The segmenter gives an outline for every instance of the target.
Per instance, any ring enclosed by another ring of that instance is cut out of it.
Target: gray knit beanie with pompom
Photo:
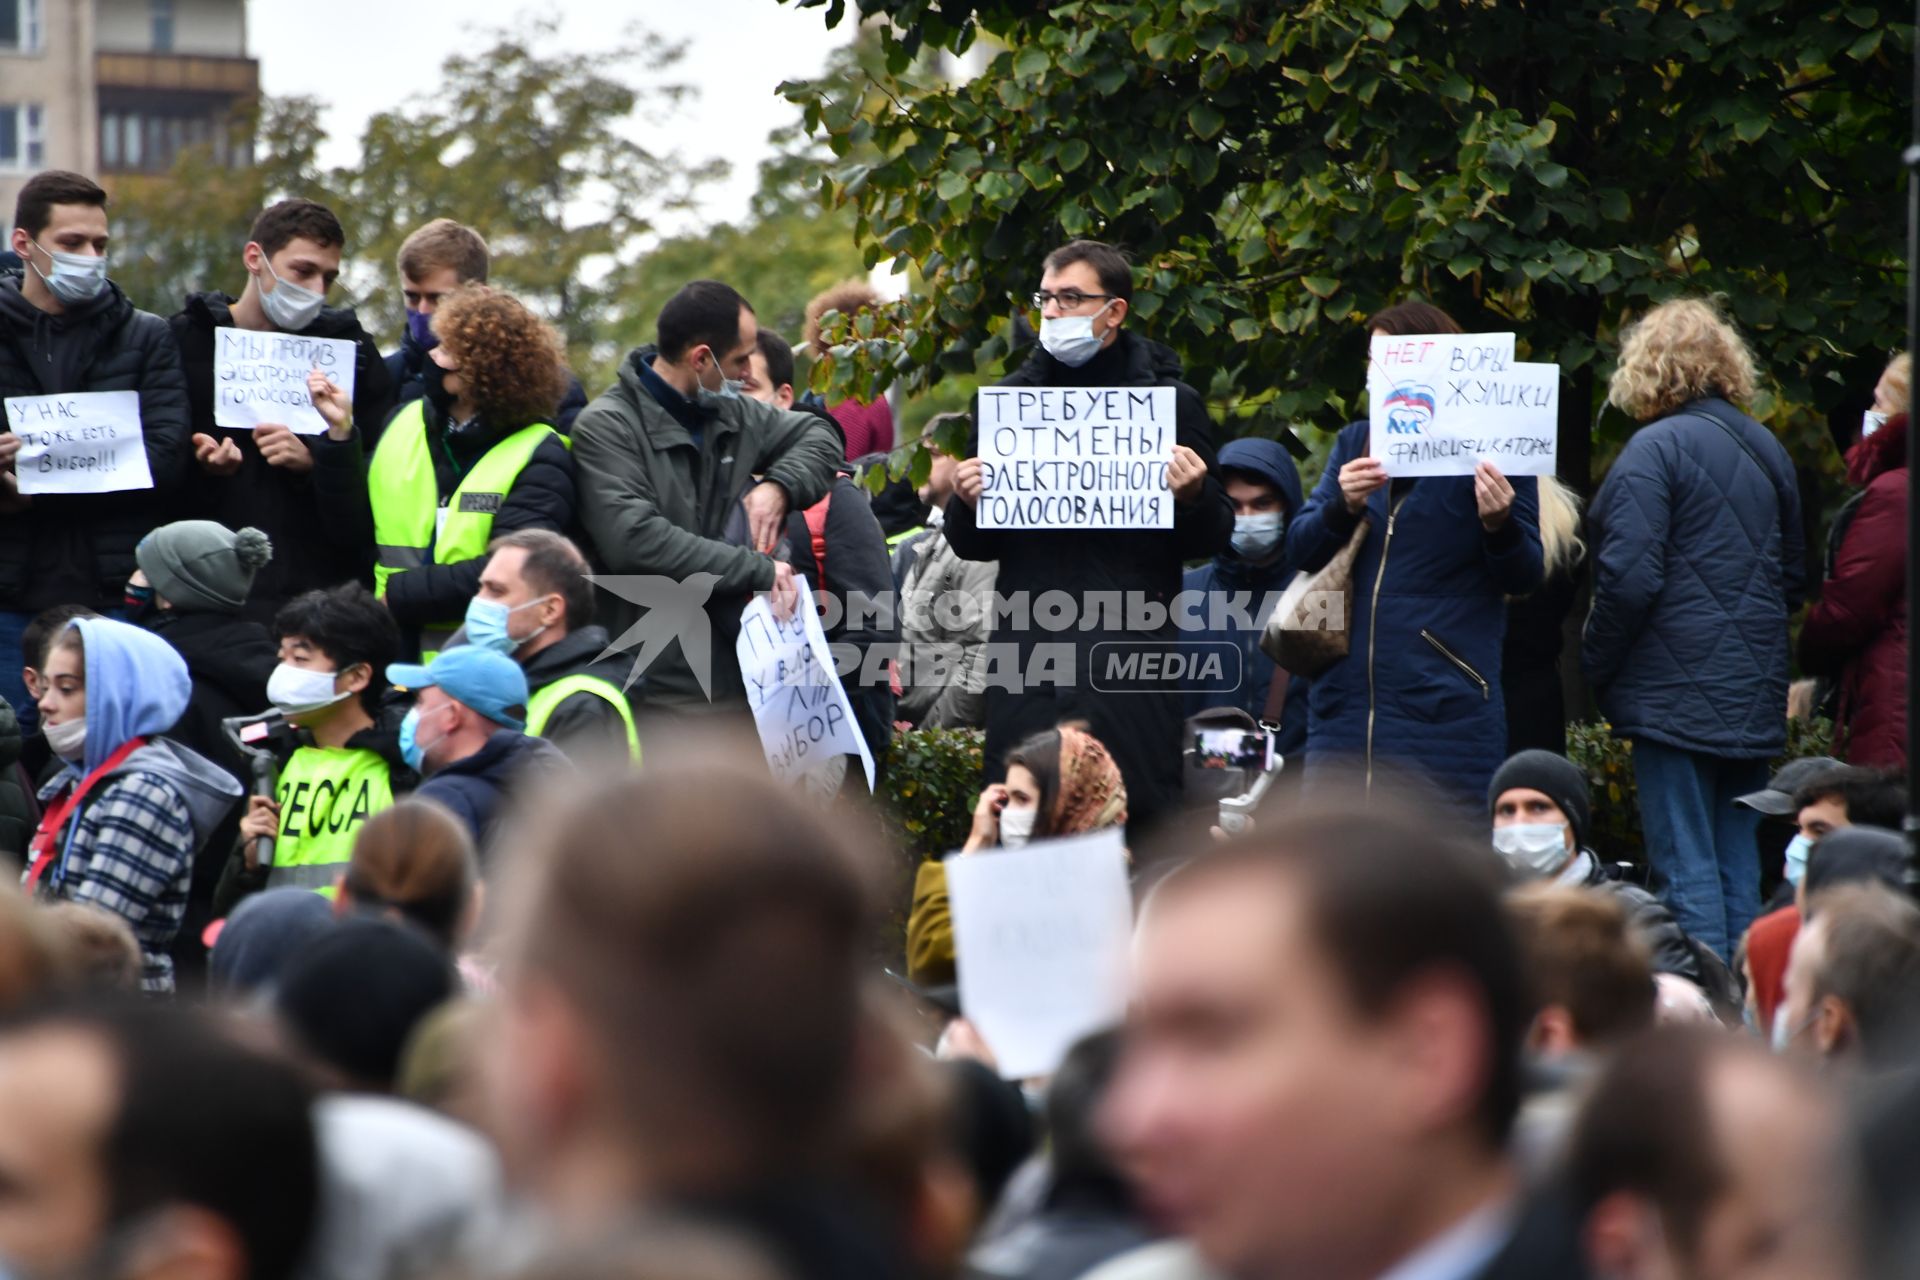
[[[160,599],[179,612],[237,613],[244,605],[257,571],[272,558],[270,539],[259,529],[248,527],[235,532],[213,521],[189,520],[165,525],[150,532],[136,547],[136,560]]]

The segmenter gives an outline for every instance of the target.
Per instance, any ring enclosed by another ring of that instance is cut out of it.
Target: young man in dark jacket
[[[445,805],[469,829],[485,867],[491,860],[494,836],[514,792],[546,775],[569,768],[566,757],[549,743],[524,733],[528,693],[526,677],[519,666],[503,654],[473,644],[441,651],[428,665],[392,664],[386,673],[393,686],[418,696],[400,730],[400,747],[407,764],[424,777],[414,795]]]
[[[1284,446],[1268,438],[1229,441],[1219,452],[1220,477],[1235,511],[1235,528],[1230,547],[1209,564],[1186,571],[1183,589],[1204,599],[1209,629],[1182,636],[1182,648],[1200,660],[1229,643],[1241,653],[1237,664],[1222,663],[1220,679],[1187,691],[1185,711],[1189,717],[1213,707],[1238,707],[1259,720],[1279,721],[1276,747],[1291,766],[1298,764],[1306,742],[1308,680],[1284,674],[1259,646],[1266,618],[1261,605],[1285,590],[1295,571],[1286,556],[1286,524],[1301,508],[1303,496],[1297,468]],[[1276,678],[1285,681],[1277,695],[1273,691]]]
[[[628,685],[634,661],[632,652],[608,653],[608,631],[594,624],[594,595],[586,559],[574,542],[549,530],[527,529],[494,539],[465,623],[466,642],[509,655],[524,669],[529,691],[526,733],[550,741],[578,764],[614,759],[638,761],[640,750]]]
[[[260,212],[240,256],[248,280],[239,298],[215,290],[193,294],[168,323],[179,346],[189,396],[193,450],[200,475],[179,514],[213,519],[233,529],[252,526],[268,534],[276,553],[256,581],[244,615],[265,624],[282,605],[300,593],[367,576],[370,568],[332,522],[322,519],[318,490],[330,477],[315,472],[312,442],[283,425],[261,425],[245,432],[215,424],[217,330],[224,328],[344,340],[355,343],[353,417],[366,431],[377,431],[392,401],[392,384],[376,347],[351,308],[326,308],[323,299],[340,272],[345,234],[333,212],[309,199],[287,199]]]
[[[891,738],[896,700],[888,668],[883,661],[901,636],[887,541],[865,491],[854,482],[851,468],[841,468],[828,495],[810,508],[788,515],[785,534],[795,572],[806,577],[828,622],[824,635],[835,650],[836,666],[858,663],[841,675],[859,729],[877,763],[884,761]],[[761,329],[744,388],[745,395],[784,410],[794,407],[794,357],[790,345],[776,333]],[[826,409],[806,402],[801,410],[816,414],[840,430],[838,423]]]
[[[163,319],[138,310],[107,277],[107,193],[81,174],[52,170],[32,178],[20,192],[10,243],[26,264],[22,274],[0,276],[0,399],[77,392],[136,391],[152,489],[144,491],[21,497],[14,465],[23,441],[13,432],[0,432],[0,654],[18,651],[22,632],[38,612],[59,605],[79,605],[101,611],[119,611],[139,538],[161,521],[162,504],[184,476],[189,454],[187,393],[176,349]],[[23,731],[31,733],[39,719],[17,671],[10,663],[0,667],[0,692],[16,709]]]
[[[383,359],[394,388],[393,405],[399,406],[422,397],[426,390],[428,353],[439,344],[429,325],[440,302],[463,285],[488,282],[491,251],[476,230],[444,217],[435,219],[414,230],[402,243],[397,256],[406,320],[401,347]],[[567,387],[552,424],[562,435],[569,433],[574,419],[588,401],[578,380],[569,373]]]
[[[253,783],[248,763],[222,730],[222,720],[256,714],[268,702],[267,687],[278,661],[276,644],[263,625],[240,616],[260,570],[268,563],[274,550],[261,530],[246,527],[236,532],[211,521],[180,521],[155,529],[135,547],[139,568],[127,586],[129,619],[164,639],[185,659],[192,685],[186,711],[167,734],[226,771],[242,789]],[[196,856],[185,917],[173,948],[176,982],[190,988],[204,972],[205,948],[201,941],[203,927],[213,919],[212,904],[218,881],[230,854],[245,806],[235,806],[220,822]]]
[[[1037,299],[1043,312],[1041,347],[1001,386],[1016,387],[1174,387],[1176,394],[1176,440],[1169,475],[1174,505],[1172,529],[982,529],[974,508],[983,490],[982,462],[976,457],[961,462],[944,524],[947,540],[962,559],[999,561],[998,593],[1005,598],[1024,592],[1037,620],[1043,594],[1069,592],[1079,612],[1071,632],[997,626],[994,638],[1018,647],[1021,683],[1017,693],[990,679],[987,695],[987,779],[1001,776],[1004,753],[1019,740],[1068,720],[1083,719],[1111,754],[1126,780],[1129,832],[1139,833],[1174,803],[1181,788],[1182,694],[1170,686],[1112,692],[1110,661],[1121,654],[1176,654],[1178,635],[1171,615],[1157,628],[1109,618],[1093,629],[1100,598],[1117,594],[1124,614],[1171,607],[1181,585],[1183,561],[1215,555],[1227,547],[1233,531],[1233,507],[1213,476],[1212,424],[1199,394],[1180,380],[1181,367],[1171,351],[1128,332],[1132,273],[1119,251],[1098,242],[1076,241],[1047,256]],[[1044,678],[1046,646],[1065,645],[1074,653],[1071,677]]]

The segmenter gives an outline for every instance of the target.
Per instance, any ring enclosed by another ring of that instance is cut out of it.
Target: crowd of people
[[[134,392],[149,485],[52,493],[30,430],[0,432],[0,850],[17,860],[21,893],[0,895],[0,1273],[29,1277],[1075,1280],[1420,1280],[1913,1275],[1920,1257],[1907,1137],[1920,1115],[1920,927],[1905,837],[1907,357],[1887,366],[1845,458],[1851,496],[1810,568],[1796,458],[1749,412],[1763,378],[1737,328],[1710,300],[1655,305],[1622,332],[1608,400],[1638,423],[1591,501],[1552,476],[1393,476],[1354,422],[1309,485],[1284,441],[1225,441],[1173,351],[1142,333],[1125,254],[1083,239],[1043,255],[1009,388],[1170,392],[1163,527],[1003,528],[983,515],[994,474],[970,414],[925,427],[925,480],[868,491],[860,477],[902,450],[888,401],[828,403],[804,391],[795,348],[720,280],[687,282],[607,388],[583,388],[538,308],[490,284],[485,237],[447,217],[414,231],[395,262],[407,313],[389,355],[350,308],[328,305],[350,246],[330,210],[296,197],[261,210],[222,280],[163,321],[112,282],[109,197],[84,175],[48,171],[25,184],[0,272],[0,400]],[[1124,1013],[1038,1075],[1008,1072],[970,1009],[955,867],[1101,833],[1125,846],[1135,915]],[[792,619],[807,587],[856,733],[882,771],[905,731],[975,730],[983,767],[963,848],[914,862],[848,754],[792,782],[768,766],[736,648],[750,603]],[[223,425],[225,332],[350,343],[352,372],[308,374],[296,424]],[[1567,677],[1575,666],[1630,756],[1643,848],[1601,840],[1595,780],[1567,755]],[[1337,643],[1281,634],[1282,595],[1305,584],[1341,601]],[[1410,299],[1370,316],[1366,337],[1461,334],[1453,315]],[[807,308],[806,355],[878,297],[856,282]],[[1787,759],[1789,707],[1833,721],[1832,754]],[[1225,668],[1157,662],[1231,653]]]

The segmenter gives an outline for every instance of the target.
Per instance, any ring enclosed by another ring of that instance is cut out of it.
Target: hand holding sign
[[[958,464],[955,474],[955,490],[969,506],[977,506],[984,489],[984,466],[980,458],[975,457],[964,460]]]
[[[1342,466],[1338,476],[1344,502],[1349,512],[1357,516],[1363,511],[1370,495],[1388,483],[1390,477],[1382,464],[1372,457],[1359,457],[1351,460]]]
[[[309,372],[307,383],[308,394],[314,408],[327,423],[327,433],[332,439],[343,440],[347,438],[352,428],[352,407],[350,395],[317,367]]]
[[[1514,488],[1493,463],[1484,461],[1476,467],[1475,482],[1477,508],[1484,529],[1488,532],[1495,532],[1505,524],[1510,514],[1514,498]]]

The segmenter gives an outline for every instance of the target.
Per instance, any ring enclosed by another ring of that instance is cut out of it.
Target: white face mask
[[[1038,811],[1037,807],[1004,808],[999,815],[1000,844],[1005,847],[1017,848],[1027,845],[1031,839],[1037,821]]]
[[[1093,332],[1093,321],[1112,306],[1111,300],[1089,316],[1042,318],[1040,334],[1041,346],[1058,361],[1070,367],[1084,366],[1100,351],[1105,337]]]
[[[74,720],[44,726],[44,733],[50,749],[59,757],[70,762],[77,762],[83,757],[86,737],[86,723],[84,717]]]
[[[267,694],[271,703],[284,713],[291,714],[314,711],[350,696],[335,690],[336,673],[304,669],[283,662],[276,666],[267,684]]]
[[[26,261],[40,277],[52,295],[64,306],[80,305],[96,297],[106,288],[108,281],[108,263],[104,255],[78,254],[46,249],[35,241],[32,246],[47,254],[52,266],[51,274],[42,272],[29,254]]]
[[[1544,877],[1556,871],[1569,857],[1565,836],[1567,823],[1520,823],[1494,828],[1493,845],[1515,870],[1536,877]]]
[[[1861,433],[1862,440],[1872,437],[1886,423],[1888,415],[1878,411],[1870,409],[1864,412]]]
[[[274,288],[270,291],[263,289],[259,293],[262,308],[268,319],[278,329],[288,332],[297,332],[305,329],[316,318],[324,303],[324,294],[315,292],[297,284],[281,280],[263,255],[263,264],[267,274],[274,280]]]

